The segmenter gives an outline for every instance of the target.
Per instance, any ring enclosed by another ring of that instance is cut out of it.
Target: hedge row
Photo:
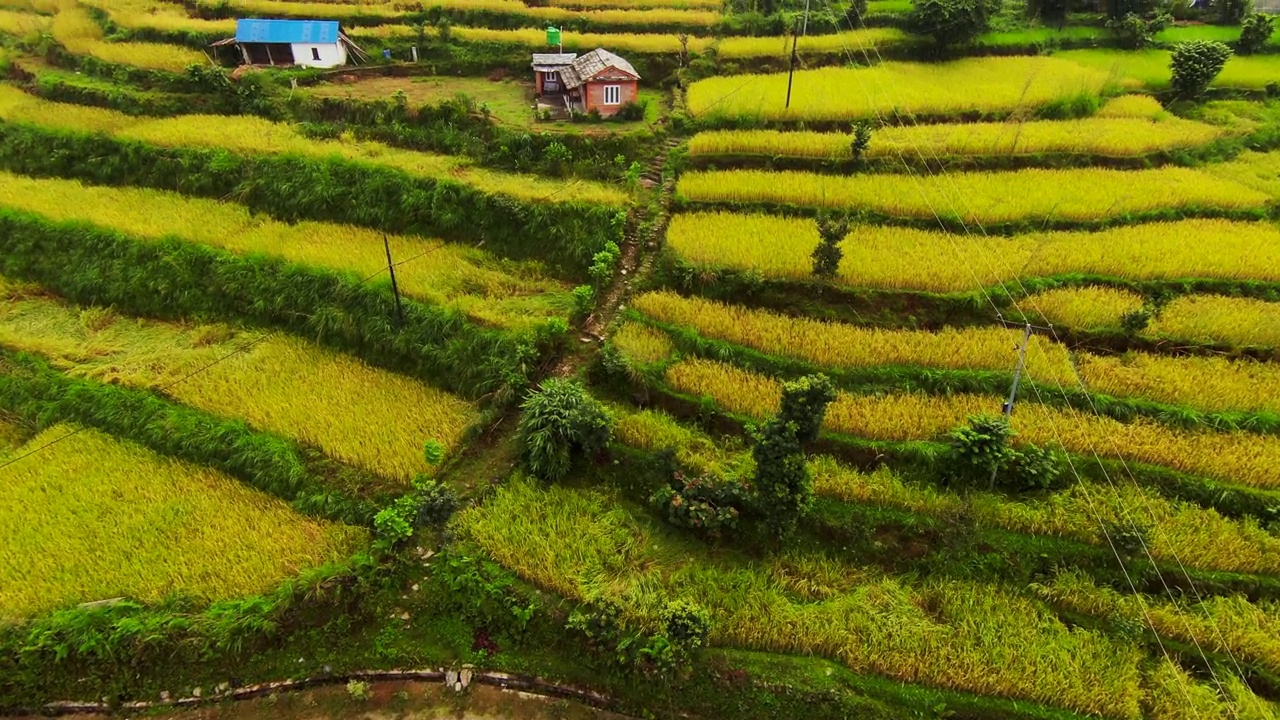
[[[286,439],[251,429],[244,422],[216,417],[148,391],[67,376],[37,355],[0,350],[0,408],[40,431],[62,422],[93,428],[141,444],[157,453],[221,470],[252,487],[290,502],[297,511],[354,525],[371,525],[377,507],[385,505],[391,494],[377,492],[379,481],[351,468],[344,467],[314,451],[307,452]],[[333,479],[341,476],[344,485],[360,490],[363,497],[349,497],[335,490]]]
[[[221,150],[166,148],[99,135],[8,123],[0,125],[0,169],[38,177],[57,176],[104,185],[149,187],[216,199],[231,197],[252,209],[286,221],[317,220],[360,225],[391,232],[443,237],[459,242],[484,242],[487,250],[512,258],[540,258],[567,275],[583,278],[593,255],[609,241],[620,241],[624,213],[618,208],[581,203],[536,203],[484,192],[453,181],[411,176],[401,171],[333,158],[320,159],[284,155],[244,156]]]
[[[37,215],[0,209],[0,275],[33,281],[74,302],[117,307],[129,314],[171,319],[244,320],[256,325],[288,331],[360,357],[370,363],[410,374],[473,399],[497,391],[517,392],[529,382],[541,348],[546,350],[565,330],[549,327],[527,338],[475,325],[458,311],[405,300],[403,327],[397,326],[394,296],[388,288],[362,283],[356,279],[260,256],[241,256],[173,239],[146,241],[87,224],[53,222]]]

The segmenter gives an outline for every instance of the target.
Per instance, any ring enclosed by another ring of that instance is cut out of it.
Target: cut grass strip
[[[253,214],[243,206],[155,190],[90,186],[73,180],[37,179],[0,172],[0,206],[39,214],[56,221],[85,221],[145,239],[179,238],[245,255],[263,254],[302,264],[351,273],[361,279],[385,273],[387,263],[382,233],[359,227],[316,222],[284,223]],[[435,305],[454,307],[481,322],[509,328],[526,327],[547,317],[568,315],[569,303],[566,287],[541,275],[534,264],[499,260],[482,250],[411,236],[390,236],[394,259],[408,261],[395,270],[399,289],[407,295]]]
[[[1126,50],[1084,49],[1058,52],[1056,58],[1107,73],[1113,81],[1131,89],[1165,90],[1169,87],[1171,74],[1170,69],[1171,51],[1155,49],[1133,51]],[[1245,56],[1233,55],[1228,60],[1222,71],[1211,83],[1211,87],[1261,90],[1280,77],[1280,55],[1261,55]]]
[[[796,654],[816,654],[839,660],[856,671],[880,674],[910,682],[1030,700],[1128,720],[1139,717],[1139,652],[1135,646],[1086,629],[1068,629],[1047,608],[995,586],[942,581],[915,582],[887,577],[817,555],[779,554],[755,564],[721,551],[714,558],[699,547],[677,541],[664,530],[642,522],[599,491],[548,487],[518,477],[502,486],[485,504],[463,511],[456,524],[458,532],[533,583],[571,598],[621,602],[626,615],[651,620],[666,600],[679,597],[704,607],[712,617],[712,644]]]
[[[0,470],[0,580],[0,618],[13,619],[77,603],[125,596],[155,602],[177,593],[211,601],[259,593],[303,569],[342,559],[368,538],[356,528],[308,519],[290,510],[284,502],[245,487],[221,473],[162,457],[89,429],[65,437],[77,428],[58,424],[35,437],[19,453],[59,441]]]
[[[264,339],[261,331],[237,331],[224,326],[204,325],[187,326],[122,317],[101,308],[80,308],[43,297],[6,300],[0,307],[0,344],[14,349],[40,353],[72,375],[162,391],[174,399],[213,414],[243,419],[253,426],[316,447],[332,457],[379,474],[406,487],[412,476],[428,469],[421,450],[427,440],[437,440],[453,450],[478,417],[475,407],[456,396],[283,334]]]
[[[662,323],[690,328],[702,336],[752,348],[763,353],[802,360],[833,368],[863,368],[881,366],[902,366],[967,370],[1010,371],[1017,361],[1016,351],[1022,331],[999,328],[945,329],[937,332],[875,329],[787,316],[698,298],[688,298],[666,291],[643,294],[632,301],[634,309]],[[1035,337],[1036,352],[1028,354],[1027,373],[1034,380],[1074,385],[1078,379],[1065,348],[1041,337]]]
[[[72,131],[106,134],[120,139],[138,141],[166,147],[220,149],[242,154],[291,154],[323,159],[333,157],[398,170],[410,175],[466,184],[488,193],[502,194],[530,201],[598,203],[619,206],[627,202],[627,194],[602,184],[580,180],[556,181],[537,177],[503,173],[473,166],[464,158],[405,150],[370,141],[308,139],[290,125],[252,116],[187,115],[160,119],[142,119],[106,109],[51,102],[32,97],[15,88],[0,85],[0,119]]]
[[[972,158],[1032,156],[1044,153],[1077,154],[1116,158],[1141,156],[1153,153],[1198,147],[1227,135],[1227,129],[1170,116],[1162,119],[1095,117],[1074,120],[913,125],[881,127],[874,132],[863,157],[917,162],[922,157],[929,160],[961,157]],[[853,136],[845,133],[791,132],[771,130],[733,130],[698,133],[689,143],[689,154],[696,157],[741,156],[778,157],[836,161],[852,159]]]
[[[1125,423],[1083,412],[1034,403],[1021,403],[1012,420],[1019,441],[1041,444],[1060,443],[1065,449],[1086,456],[1096,454],[1161,465],[1186,472],[1262,488],[1280,487],[1280,438],[1240,432],[1224,433],[1175,430],[1146,419]],[[965,423],[970,415],[999,413],[1003,397],[965,394],[932,396],[910,393],[876,396],[842,394],[827,410],[825,427],[834,432],[878,440],[903,441],[936,438]],[[697,397],[708,396],[730,412],[761,419],[776,414],[782,387],[778,380],[714,361],[690,358],[668,368],[665,380],[677,391]]]
[[[969,292],[1012,280],[1086,274],[1133,280],[1213,279],[1280,282],[1280,230],[1272,223],[1193,219],[1115,227],[1091,232],[1069,231],[1035,232],[1009,237],[955,234],[901,227],[855,225],[841,246],[844,254],[834,281],[845,286],[940,292]],[[801,280],[812,279],[812,252],[820,240],[813,220],[768,215],[719,212],[696,212],[673,216],[667,235],[668,246],[684,260],[697,266],[758,272],[766,278]]]
[[[714,77],[695,82],[688,90],[688,109],[696,116],[710,120],[797,121],[847,121],[894,114],[939,116],[969,113],[1000,114],[1022,108],[1029,109],[1082,96],[1097,95],[1106,88],[1108,73],[1076,63],[1044,56],[1003,58],[973,58],[940,64],[891,62],[860,68],[827,68],[795,72],[791,105],[785,109],[787,73]]]
[[[1274,198],[1236,182],[1217,177],[1210,172],[1179,167],[1164,167],[1155,169],[1127,171],[1098,168],[1076,169],[1025,169],[1007,172],[966,172],[924,177],[902,174],[867,174],[840,176],[795,171],[775,172],[754,170],[696,171],[683,174],[677,184],[677,194],[685,201],[699,203],[758,204],[869,212],[894,218],[934,220],[935,216],[967,223],[1068,222],[1097,222],[1145,213],[1188,214],[1232,212],[1262,214]]]

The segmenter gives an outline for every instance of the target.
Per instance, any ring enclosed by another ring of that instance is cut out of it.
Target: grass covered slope
[[[342,559],[367,538],[363,530],[303,518],[283,502],[248,488],[220,473],[160,457],[131,444],[88,430],[60,425],[48,429],[14,452],[14,457],[57,441],[34,456],[0,468],[0,583],[0,619],[12,619],[77,603],[125,596],[153,602],[175,594],[215,600],[262,592],[302,569]]]

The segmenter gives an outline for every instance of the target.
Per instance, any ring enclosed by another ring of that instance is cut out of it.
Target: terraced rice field
[[[701,119],[730,122],[740,119],[775,121],[844,121],[879,117],[952,115],[969,112],[1000,114],[1102,93],[1110,80],[1106,72],[1052,57],[964,59],[942,65],[913,63],[887,62],[869,68],[826,68],[795,73],[791,106],[785,109],[787,74],[724,76],[697,81],[688,90],[689,112]]]
[[[1193,219],[1120,226],[1094,231],[1029,232],[1008,237],[975,233],[965,235],[903,227],[856,224],[841,245],[844,254],[834,281],[845,286],[940,292],[969,292],[1023,279],[1091,275],[1127,280],[1211,279],[1280,282],[1280,229],[1272,223],[1205,219]],[[814,221],[771,215],[718,212],[695,212],[674,216],[668,232],[668,246],[684,261],[698,267],[754,271],[767,278],[799,280],[813,276],[811,255],[820,240]]]
[[[894,218],[956,218],[963,222],[988,224],[1036,221],[1094,222],[1143,213],[1249,212],[1260,213],[1275,200],[1270,195],[1198,169],[1164,167],[1156,169],[1127,171],[1097,168],[1079,169],[1027,169],[1005,172],[971,172],[921,177],[905,174],[840,176],[791,171],[775,172],[752,170],[694,171],[683,174],[676,189],[681,199],[691,203],[760,204],[878,213]]]
[[[361,280],[372,277],[388,283],[383,233],[359,227],[315,222],[285,223],[253,215],[245,206],[188,197],[175,193],[145,189],[92,186],[61,179],[37,179],[0,172],[0,208],[36,213],[54,220],[85,222],[151,240],[173,237],[243,255],[267,255],[308,266],[337,271]],[[536,266],[501,260],[479,249],[413,236],[389,236],[394,258],[407,261],[396,270],[398,287],[407,296],[433,304],[457,308],[479,322],[518,329],[550,316],[568,316],[570,304],[565,284],[546,277]],[[135,207],[148,207],[148,213],[131,212]]]
[[[286,335],[265,336],[261,331],[241,331],[218,325],[179,325],[128,318],[100,308],[80,308],[39,296],[5,301],[0,307],[0,346],[40,353],[71,374],[138,387],[160,390],[177,400],[216,415],[245,419],[251,425],[318,448],[333,457],[382,476],[403,488],[416,473],[428,470],[421,448],[430,439],[454,449],[478,416],[473,405],[453,395]]]
[[[137,42],[117,43],[105,41],[102,27],[83,9],[75,8],[60,11],[53,19],[50,28],[53,38],[74,54],[87,55],[108,63],[133,66],[148,69],[182,72],[190,65],[206,65],[210,62],[204,54],[181,46],[158,43]]]
[[[38,450],[40,456],[0,467],[0,577],[0,621],[81,603],[124,596],[155,602],[177,594],[204,600],[216,600],[263,592],[304,569],[343,559],[368,537],[363,530],[304,518],[279,500],[250,489],[231,478],[211,470],[165,458],[92,430],[57,424],[12,452],[17,455]]]
[[[528,6],[515,0],[433,0],[433,6],[462,11],[485,11],[540,22],[559,22],[578,19],[601,25],[677,25],[694,27],[714,25],[720,17],[720,13],[702,9],[681,9],[670,7],[656,7],[641,9],[595,9],[583,11],[553,6]],[[283,2],[278,0],[228,0],[225,5],[243,14],[308,19],[327,19],[376,18],[391,22],[407,18],[411,11],[394,3]],[[210,0],[204,0],[205,4],[214,5]]]
[[[245,154],[291,154],[323,159],[337,158],[395,170],[422,177],[460,182],[486,192],[508,195],[526,200],[556,202],[585,202],[618,205],[628,202],[625,192],[590,181],[561,181],[499,172],[475,167],[463,158],[399,149],[371,141],[311,140],[289,125],[251,116],[226,116],[192,115],[144,120],[107,109],[50,102],[27,95],[12,87],[0,87],[0,119],[88,133],[103,133],[117,138],[168,147],[219,149]]]
[[[1026,402],[1021,405],[1012,422],[1020,442],[1055,443],[1075,453],[1116,457],[1160,465],[1233,483],[1265,488],[1280,488],[1280,437],[1244,433],[1223,434],[1206,431],[1178,431],[1145,419],[1124,423],[1089,413]],[[940,396],[904,393],[890,396],[858,396],[843,394],[827,411],[825,427],[832,431],[876,440],[895,441],[934,439],[965,423],[970,416],[1000,412],[1002,397],[963,394]],[[728,411],[758,419],[776,415],[782,384],[776,379],[714,361],[696,359],[679,362],[667,369],[666,380],[677,391],[696,397],[709,397]]]

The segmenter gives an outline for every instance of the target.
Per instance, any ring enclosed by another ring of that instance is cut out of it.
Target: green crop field
[[[96,711],[164,718],[184,713],[322,718],[530,714],[471,682],[560,698],[530,717],[755,720],[782,718],[1070,720],[1280,720],[1280,120],[1280,36],[1242,4],[1128,8],[1007,3],[979,8],[952,0],[877,0],[828,6],[735,0],[0,0],[0,698],[0,716]],[[327,39],[332,42],[259,44],[252,37]]]

